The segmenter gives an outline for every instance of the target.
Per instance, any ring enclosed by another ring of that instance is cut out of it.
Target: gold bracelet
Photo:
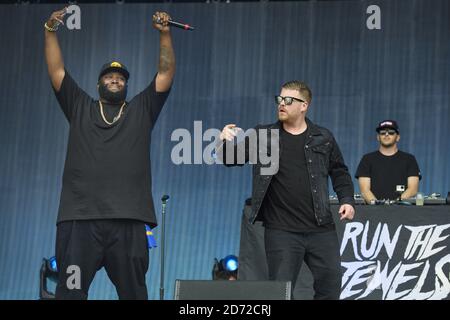
[[[52,28],[47,25],[47,22],[45,22],[44,26],[46,30],[48,30],[50,32],[56,32],[58,29],[58,27],[56,27]]]

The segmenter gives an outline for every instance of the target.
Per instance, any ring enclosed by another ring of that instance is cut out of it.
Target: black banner
[[[332,206],[341,247],[342,282],[341,299],[404,300],[450,300],[450,206],[441,205],[431,206],[400,206],[396,205],[370,206],[361,205],[356,207],[355,220],[343,222],[338,220],[338,206]],[[246,216],[249,210],[245,208],[241,232],[239,280],[263,280],[268,272],[265,263],[264,246],[262,241],[264,229],[261,225],[249,225]],[[294,299],[311,299],[313,295],[312,285],[313,279],[306,265],[303,265],[294,293]]]

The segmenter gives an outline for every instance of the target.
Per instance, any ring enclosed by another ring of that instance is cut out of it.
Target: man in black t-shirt
[[[59,277],[56,292],[56,299],[87,299],[89,287],[97,270],[104,267],[109,277],[115,286],[120,299],[148,299],[145,277],[148,267],[148,252],[145,223],[153,229],[157,224],[151,192],[150,152],[151,132],[169,93],[175,71],[175,59],[168,22],[170,18],[167,13],[157,12],[153,15],[153,26],[160,33],[160,59],[158,71],[148,87],[130,100],[126,101],[127,87],[130,74],[122,63],[115,61],[102,65],[98,78],[99,100],[93,99],[79,87],[65,68],[56,32],[67,10],[63,9],[53,13],[45,24],[45,54],[52,86],[61,108],[70,125],[69,137],[57,223],[56,255]]]
[[[418,190],[419,182],[421,176],[418,164],[414,156],[408,153],[398,150],[397,144],[400,139],[399,128],[397,122],[393,120],[385,120],[380,122],[376,130],[378,134],[377,139],[379,142],[379,150],[363,156],[357,169],[355,176],[358,180],[361,193],[366,203],[374,204],[376,200],[386,200],[407,199],[415,196]]]
[[[314,299],[339,299],[341,284],[341,272],[339,244],[329,203],[328,178],[330,176],[341,205],[339,211],[341,219],[354,219],[354,192],[352,180],[337,143],[330,131],[311,122],[306,116],[312,97],[311,91],[305,83],[298,81],[289,81],[282,86],[280,95],[275,97],[279,121],[269,125],[259,125],[255,128],[258,132],[257,157],[266,151],[273,155],[275,149],[279,146],[279,159],[275,159],[278,170],[273,172],[263,171],[263,162],[260,157],[253,167],[252,213],[251,222],[262,220],[265,228],[264,237],[266,255],[270,280],[291,281],[293,289],[304,260],[313,274],[314,282]],[[253,149],[249,136],[239,145],[234,145],[234,139],[239,131],[235,124],[228,124],[224,128],[219,139],[226,141],[218,149],[223,150],[218,157],[226,166],[242,165],[238,159],[245,158],[245,162],[251,161]],[[279,141],[262,141],[269,131],[272,137],[279,137]],[[233,150],[234,158],[228,155],[226,150]],[[245,150],[245,156],[238,155],[239,150]]]

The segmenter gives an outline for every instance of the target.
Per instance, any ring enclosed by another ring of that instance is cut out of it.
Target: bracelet
[[[58,26],[52,28],[47,25],[47,22],[45,22],[44,26],[47,31],[52,32],[56,32],[58,30]]]

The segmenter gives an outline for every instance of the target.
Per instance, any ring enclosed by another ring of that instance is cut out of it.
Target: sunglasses
[[[388,134],[389,135],[394,135],[398,133],[394,130],[380,130],[379,133],[379,135],[384,135]]]
[[[301,102],[305,102],[306,101],[293,97],[288,97],[290,96],[284,97],[277,95],[275,97],[275,102],[278,106],[284,99],[284,101],[286,105],[290,105],[292,104],[294,100]]]

